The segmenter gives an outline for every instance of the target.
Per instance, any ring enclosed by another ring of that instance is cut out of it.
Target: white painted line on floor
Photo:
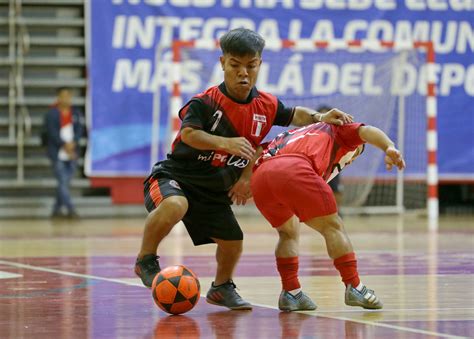
[[[111,282],[127,285],[134,286],[143,286],[141,283],[124,281],[119,279],[107,278],[90,275],[70,272],[42,267],[23,264],[19,263],[0,260],[0,264],[7,265],[14,267],[22,268],[27,269],[52,273],[81,278]]]
[[[299,312],[299,313],[308,315],[344,321],[349,321],[362,324],[387,328],[395,330],[420,334],[435,336],[452,339],[460,339],[465,337],[458,336],[423,330],[377,322],[336,316],[322,315],[323,312],[315,311],[310,312]],[[21,268],[58,274],[62,275],[88,279],[104,281],[145,288],[139,281],[128,279],[115,279],[71,272],[24,264],[0,260],[0,264]],[[262,304],[252,303],[253,306],[278,310],[278,308],[274,306]],[[382,311],[370,311],[373,312],[384,312]],[[404,311],[402,308],[397,311]],[[205,298],[205,294],[200,296]],[[336,311],[331,311],[331,313],[338,312]],[[364,312],[368,312],[366,309]]]
[[[456,339],[465,339],[466,337],[452,335],[436,332],[428,331],[406,327],[394,325],[392,325],[385,323],[350,318],[337,316],[322,315],[320,314],[324,312],[316,311],[312,311],[308,312],[298,311],[298,313],[313,316],[345,321],[349,321],[362,324],[381,327],[388,328],[400,331],[436,336],[443,338]],[[279,309],[277,307],[263,304],[252,303],[252,305],[265,308],[269,308],[277,310]],[[362,310],[365,313],[372,312],[374,313],[383,312],[386,310],[372,311],[366,310]],[[338,311],[331,311],[332,314]],[[397,311],[404,311],[401,309]]]
[[[23,276],[21,274],[17,274],[8,272],[0,271],[0,279],[5,279],[18,278]]]
[[[392,309],[383,308],[383,312],[385,313],[390,312],[396,312],[398,313],[402,311],[404,312],[411,311],[417,312],[422,311],[457,311],[461,310],[463,311],[470,310],[474,310],[474,308],[472,307],[462,307],[456,308],[458,307],[454,308],[418,308],[420,309],[414,308]],[[319,311],[316,312],[320,313],[364,313],[371,312],[376,313],[380,311],[374,310],[370,310],[359,308],[361,309],[347,309],[335,310]]]

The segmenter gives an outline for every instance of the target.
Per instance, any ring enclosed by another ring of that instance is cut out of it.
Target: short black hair
[[[71,92],[71,88],[66,86],[62,86],[56,89],[56,94],[58,95],[63,91],[67,91]]]
[[[316,110],[319,112],[324,113],[330,111],[332,108],[328,106],[323,104],[324,105],[320,105],[319,108],[318,106]]]
[[[265,45],[265,40],[257,33],[249,29],[243,28],[238,28],[230,31],[224,34],[220,39],[220,46],[223,53],[224,54],[230,53],[229,54],[237,56],[256,55],[261,56],[263,49]]]

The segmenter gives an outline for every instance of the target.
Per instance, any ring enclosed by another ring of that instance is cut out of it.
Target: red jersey
[[[270,143],[256,163],[257,166],[266,159],[276,156],[295,155],[300,155],[309,159],[314,169],[324,180],[329,181],[338,174],[351,159],[359,145],[364,144],[358,133],[358,128],[364,124],[358,123],[353,123],[340,126],[323,123],[318,123],[287,131],[280,134],[274,139]]]

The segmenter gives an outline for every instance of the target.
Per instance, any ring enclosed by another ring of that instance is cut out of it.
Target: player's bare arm
[[[312,109],[304,107],[298,106],[295,109],[295,113],[292,120],[291,124],[295,126],[305,126],[314,123],[319,122],[323,122],[331,124],[341,125],[353,122],[353,116],[335,108],[325,113],[320,113]]]
[[[249,164],[245,167],[238,181],[237,181],[227,195],[232,199],[232,201],[238,205],[245,205],[246,201],[252,196],[250,188],[250,183],[252,172],[253,167],[256,161],[263,151],[263,147],[259,146],[256,151],[254,157],[250,160]]]
[[[187,127],[181,131],[182,141],[193,148],[201,150],[222,150],[230,154],[236,155],[248,160],[252,159],[255,153],[255,151],[251,144],[246,138],[242,137],[227,138],[210,134],[204,131]]]
[[[375,127],[371,126],[361,126],[358,131],[360,136],[362,140],[373,145],[382,150],[385,154],[385,162],[387,170],[391,170],[394,165],[400,170],[405,169],[405,162],[399,150],[395,146],[394,142],[381,130]]]

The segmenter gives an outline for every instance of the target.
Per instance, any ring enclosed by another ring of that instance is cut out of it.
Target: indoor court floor
[[[254,304],[254,311],[232,311],[206,303],[202,297],[194,309],[181,316],[169,316],[155,306],[149,289],[143,287],[132,271],[141,239],[143,219],[87,219],[75,221],[23,220],[0,220],[0,338],[255,338],[451,338],[474,337],[474,217],[441,217],[439,232],[428,232],[425,219],[414,216],[367,216],[363,217],[347,216],[344,220],[358,257],[360,275],[367,286],[375,290],[384,303],[383,310],[372,311],[346,306],[343,301],[344,287],[327,254],[322,236],[304,226],[301,241],[300,274],[303,287],[318,305],[316,312],[282,313],[277,308],[280,284],[273,253],[277,235],[260,216],[239,217],[245,236],[243,254],[234,278],[241,295]],[[204,297],[213,278],[215,263],[213,245],[194,247],[180,224],[165,240],[160,249],[161,267],[182,263],[191,268],[199,277]]]

